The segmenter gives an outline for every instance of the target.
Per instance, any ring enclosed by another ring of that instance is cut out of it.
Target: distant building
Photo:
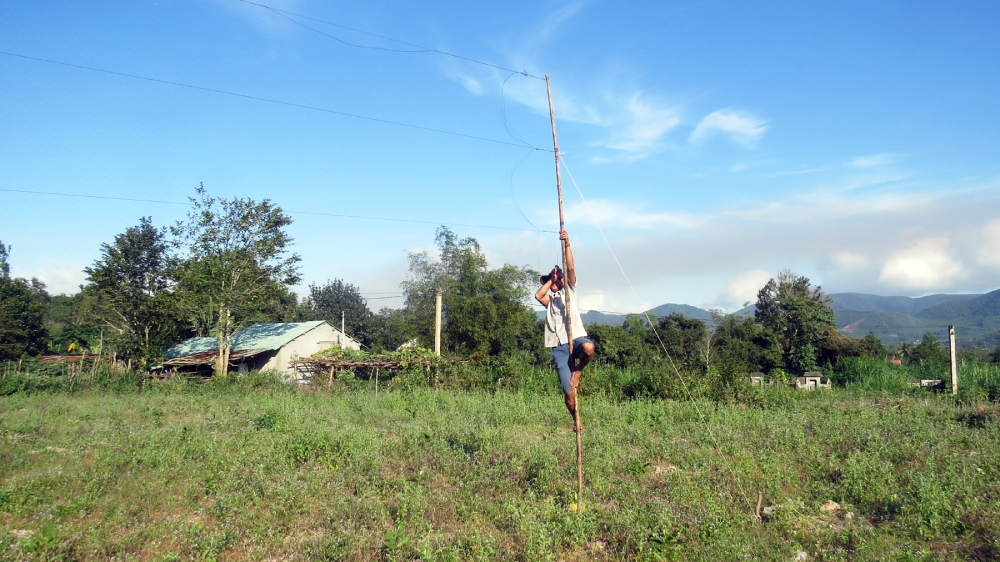
[[[822,373],[818,372],[806,372],[803,376],[794,378],[794,384],[797,389],[802,390],[807,390],[828,389],[832,388],[831,382],[828,377],[825,385],[822,381]]]
[[[295,323],[263,323],[255,324],[233,335],[232,348],[230,356],[230,368],[242,373],[254,369],[274,369],[286,374],[290,378],[299,378],[292,362],[293,357],[308,357],[321,350],[338,345],[360,351],[360,344],[325,321]],[[197,367],[203,370],[213,368],[218,354],[218,339],[214,337],[195,337],[184,341],[170,348],[166,353],[166,359],[162,364],[162,368]]]

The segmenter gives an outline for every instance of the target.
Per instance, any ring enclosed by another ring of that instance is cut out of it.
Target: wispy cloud
[[[754,146],[767,129],[769,124],[765,121],[748,113],[726,108],[718,110],[709,114],[699,123],[690,136],[690,142],[699,143],[716,134],[724,134],[734,141],[748,147]]]
[[[889,154],[877,154],[875,155],[861,156],[847,163],[847,166],[859,168],[864,168],[888,165],[898,162],[898,158],[896,156]]]
[[[654,100],[644,99],[641,92],[631,96],[625,104],[625,113],[614,126],[610,137],[606,140],[593,143],[594,146],[600,146],[627,153],[634,158],[643,158],[662,148],[661,137],[681,123],[681,113],[679,109]]]
[[[581,202],[577,202],[566,205],[565,212],[568,221],[593,224],[594,219],[602,227],[635,229],[641,230],[693,229],[702,225],[707,217],[681,213],[655,212],[648,212],[639,207],[622,204],[614,201],[599,199],[589,200],[587,205]]]
[[[242,20],[251,24],[265,33],[276,35],[285,35],[298,26],[288,19],[266,8],[245,3],[228,0],[214,0],[214,3]],[[282,11],[296,12],[301,9],[301,0],[269,0],[267,5]]]

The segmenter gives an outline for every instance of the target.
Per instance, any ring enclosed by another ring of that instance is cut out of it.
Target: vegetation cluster
[[[0,558],[38,560],[142,559],[147,560],[301,559],[306,560],[787,560],[804,550],[811,560],[992,560],[1000,556],[1000,409],[982,398],[889,388],[882,360],[854,359],[843,389],[806,393],[775,386],[739,401],[622,399],[591,388],[585,398],[585,491],[581,512],[575,492],[575,442],[552,373],[537,373],[540,392],[506,388],[494,380],[491,392],[452,390],[465,383],[443,377],[440,387],[418,386],[409,372],[380,387],[364,379],[343,379],[332,388],[298,389],[283,383],[279,373],[253,372],[205,380],[174,378],[159,380],[117,372],[78,375],[76,388],[22,388],[0,399]],[[34,373],[35,378],[65,385],[68,377]],[[758,490],[763,498],[763,522],[754,519]],[[24,380],[28,373],[7,371],[1,381]]]
[[[157,364],[168,347],[192,336],[211,336],[219,341],[215,373],[225,377],[230,366],[228,356],[234,332],[255,323],[325,320],[338,327],[342,323],[368,354],[394,353],[402,347],[433,348],[435,296],[440,291],[443,303],[442,348],[446,356],[472,362],[510,382],[509,372],[537,370],[549,364],[549,354],[543,345],[541,320],[528,304],[537,285],[538,272],[508,264],[491,268],[478,242],[441,226],[437,232],[437,253],[411,252],[407,277],[400,285],[405,299],[403,308],[372,311],[358,287],[339,279],[312,285],[301,300],[290,289],[300,281],[298,256],[290,252],[291,238],[286,231],[291,219],[269,201],[217,198],[197,188],[187,219],[167,228],[157,228],[147,216],[101,248],[101,257],[86,269],[87,282],[78,294],[50,296],[40,281],[10,278],[8,262],[11,249],[0,244],[0,360],[20,360],[47,352],[107,355],[141,367]],[[888,349],[872,334],[855,340],[837,331],[829,298],[806,278],[785,270],[759,290],[753,315],[714,312],[708,321],[673,314],[664,317],[628,316],[620,326],[590,324],[587,329],[598,350],[593,368],[611,372],[634,372],[638,382],[614,384],[626,394],[674,397],[682,394],[682,379],[717,381],[715,385],[732,386],[737,376],[758,372],[778,378],[813,370],[832,375],[841,361],[857,358],[897,359],[906,364],[930,366],[948,362],[948,352],[929,332],[919,341]],[[960,350],[963,364],[998,362],[1000,351],[974,348]]]

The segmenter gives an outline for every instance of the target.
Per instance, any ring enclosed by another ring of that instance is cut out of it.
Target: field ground
[[[994,404],[959,405],[948,395],[883,396],[842,390],[812,393],[771,391],[758,406],[587,397],[583,401],[586,492],[581,513],[575,511],[575,438],[558,393],[516,392],[486,393],[423,389],[374,393],[371,389],[326,392],[263,388],[177,388],[165,383],[138,391],[18,392],[0,399],[0,558],[47,560],[257,560],[793,560],[801,550],[812,560],[1000,560],[1000,425]],[[759,489],[772,514],[762,523],[752,519]]]

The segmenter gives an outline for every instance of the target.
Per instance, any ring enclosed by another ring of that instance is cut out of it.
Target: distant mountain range
[[[980,346],[993,347],[1000,345],[1000,289],[986,294],[938,294],[921,297],[883,296],[858,293],[839,293],[830,295],[838,329],[843,333],[852,337],[862,337],[871,332],[886,345],[897,345],[904,341],[915,342],[929,331],[942,342],[948,341],[948,325],[956,325],[956,338],[960,347]],[[680,312],[689,318],[711,320],[711,314],[706,310],[690,305],[667,303],[646,311],[660,317]],[[585,324],[621,325],[626,316],[586,310],[582,316]],[[736,313],[751,315],[755,312],[755,307],[751,306]]]

